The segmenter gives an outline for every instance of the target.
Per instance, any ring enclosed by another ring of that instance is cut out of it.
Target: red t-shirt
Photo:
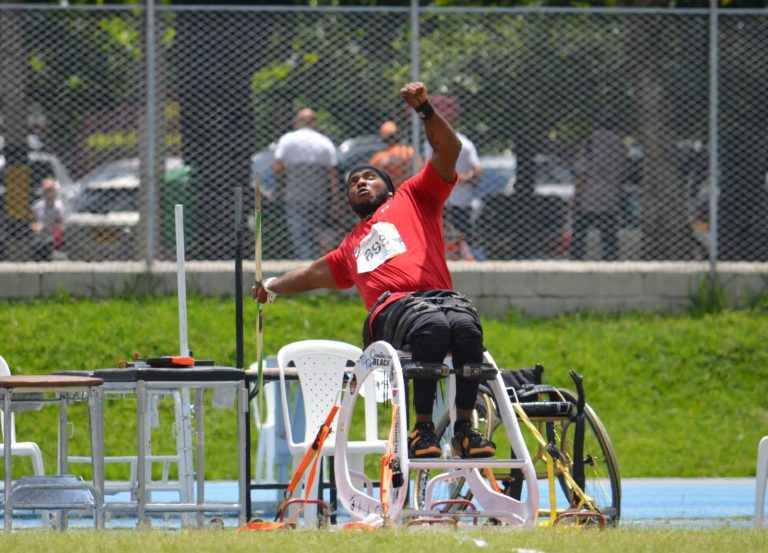
[[[403,183],[394,196],[376,210],[373,215],[357,224],[336,249],[324,256],[335,281],[342,288],[357,286],[369,311],[382,293],[389,291],[394,294],[376,311],[408,292],[438,289],[452,289],[452,282],[445,258],[442,216],[443,206],[455,184],[444,181],[433,168],[430,160],[423,170]]]

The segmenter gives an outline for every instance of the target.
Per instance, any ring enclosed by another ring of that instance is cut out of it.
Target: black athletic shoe
[[[486,439],[475,429],[471,425],[468,421],[461,421],[454,424],[454,434],[451,441],[454,454],[462,458],[486,458],[495,456],[496,445],[491,441]]]
[[[409,434],[409,458],[433,458],[440,457],[441,451],[439,440],[435,432],[435,428],[433,422],[422,422],[415,424],[413,431]]]

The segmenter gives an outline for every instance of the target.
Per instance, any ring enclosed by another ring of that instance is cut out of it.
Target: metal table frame
[[[237,511],[241,525],[246,522],[244,490],[245,486],[245,465],[244,461],[245,439],[245,431],[242,414],[247,412],[247,392],[244,379],[235,381],[210,381],[182,380],[166,382],[159,382],[144,380],[137,380],[138,450],[137,489],[138,515],[139,524],[145,523],[147,512],[195,512],[198,516],[198,525],[202,524],[203,513],[207,511]],[[195,503],[149,503],[146,491],[147,466],[144,461],[150,438],[146,433],[147,400],[149,391],[169,391],[183,388],[194,390],[196,437],[196,474],[197,496]],[[205,390],[233,388],[236,394],[238,449],[238,502],[234,504],[228,503],[206,503],[204,488],[204,402]],[[193,371],[196,369],[185,369],[179,372]]]
[[[94,522],[97,528],[104,528],[104,480],[103,451],[104,447],[102,379],[74,376],[44,375],[23,376],[17,375],[0,378],[0,390],[3,398],[4,430],[6,436],[10,437],[11,414],[15,405],[17,409],[27,406],[35,407],[41,404],[59,404],[58,445],[58,475],[66,475],[68,471],[67,456],[68,439],[67,433],[68,403],[88,398],[90,438],[93,476],[93,484],[81,483],[52,484],[42,482],[36,485],[34,477],[29,477],[29,484],[12,488],[12,457],[10,444],[4,448],[4,530],[11,531],[14,495],[25,489],[42,489],[89,490],[93,495]],[[32,505],[25,503],[25,507],[66,509],[71,508],[65,504],[53,505],[41,501]],[[67,523],[63,518],[62,527]]]
[[[133,367],[122,369],[99,369],[92,374],[105,381],[106,391],[127,392],[135,390],[137,405],[137,478],[135,484],[135,502],[111,502],[106,507],[111,511],[136,510],[139,526],[149,525],[148,513],[197,513],[197,525],[202,525],[204,512],[237,512],[241,523],[246,521],[245,491],[245,452],[246,438],[242,415],[248,411],[248,402],[244,371],[229,367],[206,366],[187,368],[167,368]],[[186,394],[194,390],[194,413],[196,429],[196,499],[176,502],[152,502],[149,494],[148,479],[150,467],[151,434],[149,423],[149,396],[154,395],[172,395],[178,392]],[[205,440],[204,417],[205,394],[207,390],[233,392],[236,407],[238,444],[238,502],[205,502],[205,471],[204,454]]]
[[[145,458],[150,468],[153,463],[162,463],[166,473],[168,463],[176,462],[178,466],[178,484],[169,483],[164,479],[160,481],[152,481],[147,484],[147,493],[150,494],[154,491],[170,491],[178,493],[181,502],[189,501],[193,496],[193,478],[191,425],[188,423],[191,418],[188,389],[183,391],[176,389],[173,394],[175,419],[173,428],[177,438],[177,451],[175,455],[154,455],[148,448]],[[98,369],[99,376],[104,382],[102,387],[105,406],[110,398],[123,400],[136,398],[137,380],[129,377],[132,373],[119,369]],[[131,495],[131,499],[135,501],[138,466],[136,455],[108,455],[105,449],[104,456],[105,472],[107,464],[128,464],[130,476],[126,482],[105,482],[104,495],[108,495],[128,491]],[[81,376],[94,376],[97,370],[66,370],[54,373],[58,375]],[[91,457],[80,455],[69,455],[68,460],[70,464],[91,463]],[[116,503],[105,503],[105,509],[115,511]],[[156,401],[169,394],[158,393],[154,395]],[[157,412],[153,409],[153,417]],[[147,433],[152,430],[148,426]],[[148,420],[147,425],[152,423]]]

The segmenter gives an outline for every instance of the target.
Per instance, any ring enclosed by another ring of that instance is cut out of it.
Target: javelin
[[[260,178],[258,172],[255,177],[255,202],[254,223],[255,245],[255,281],[257,286],[261,284],[262,278],[262,239],[261,230],[262,226],[261,217]],[[263,396],[263,367],[264,363],[263,340],[263,304],[257,300],[257,327],[256,346],[257,364],[258,362],[257,397]]]

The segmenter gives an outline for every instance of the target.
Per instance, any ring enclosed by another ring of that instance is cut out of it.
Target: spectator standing
[[[293,124],[294,130],[283,135],[277,143],[272,168],[277,177],[284,176],[284,198],[288,232],[293,243],[294,255],[299,259],[307,260],[314,259],[331,248],[322,239],[326,230],[332,223],[339,211],[338,192],[337,155],[335,146],[327,136],[315,130],[316,116],[314,111],[304,108],[296,114]]]
[[[574,165],[576,188],[574,198],[574,212],[572,258],[583,259],[585,254],[585,244],[587,231],[591,228],[597,228],[600,233],[602,248],[602,259],[607,260],[616,260],[618,252],[618,233],[622,194],[622,186],[628,172],[628,162],[626,149],[618,133],[606,123],[597,126],[584,143]]]
[[[383,142],[386,146],[385,149],[375,153],[369,160],[369,164],[379,168],[385,171],[389,174],[396,189],[408,178],[413,175],[413,147],[402,144],[399,141],[398,129],[394,121],[385,121],[380,128],[380,135]]]
[[[63,207],[61,202],[58,198],[59,183],[51,178],[45,178],[41,184],[42,197],[32,205],[32,216],[33,220],[30,226],[33,236],[33,258],[37,261],[48,260],[52,259],[54,250],[59,250],[63,244]]]
[[[482,172],[477,151],[472,141],[464,133],[456,132],[462,146],[456,165],[456,170],[459,180],[447,200],[445,214],[448,225],[454,231],[459,258],[466,260],[475,260],[472,252],[474,241],[471,216],[472,212],[471,206],[475,188],[478,186]],[[432,154],[432,149],[428,142],[425,145],[425,157],[429,158]]]

